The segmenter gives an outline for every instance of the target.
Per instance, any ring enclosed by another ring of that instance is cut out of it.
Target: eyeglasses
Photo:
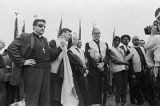
[[[100,32],[96,32],[98,33],[92,33],[95,34],[100,34]]]
[[[38,27],[42,28],[45,27],[43,28],[47,27],[41,24],[40,24],[36,26],[38,26]]]

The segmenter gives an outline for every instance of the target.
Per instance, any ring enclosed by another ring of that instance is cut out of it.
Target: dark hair
[[[42,22],[46,23],[46,20],[42,19],[36,19],[33,21],[33,25],[37,25],[38,22]]]
[[[141,39],[141,40],[138,41],[144,41],[145,44],[145,40]]]
[[[129,40],[130,42],[131,38],[128,34],[124,34],[126,35],[122,35],[121,38],[121,44],[122,42],[122,41],[126,36]]]
[[[113,39],[113,41],[116,41],[118,39],[120,42],[120,37],[119,36],[115,36]]]
[[[93,28],[92,33],[92,35],[95,30],[97,30],[101,31],[97,28]]]
[[[67,31],[71,33],[73,31],[67,28],[62,28],[59,33],[59,37],[63,32],[67,32]]]
[[[68,41],[68,44],[67,49],[69,49],[72,45],[72,37],[70,37]]]

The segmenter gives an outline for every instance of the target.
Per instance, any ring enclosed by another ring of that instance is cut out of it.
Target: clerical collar
[[[92,40],[97,43],[100,41],[98,40]]]
[[[43,36],[39,34],[34,31],[33,33],[35,33],[33,34],[40,38]]]

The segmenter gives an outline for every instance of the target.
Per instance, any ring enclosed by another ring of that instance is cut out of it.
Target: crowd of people
[[[114,92],[115,98],[115,102],[117,106],[127,106],[126,101],[126,96],[129,88],[130,99],[130,103],[140,106],[144,106],[144,101],[148,102],[152,106],[160,106],[158,105],[160,98],[160,77],[159,73],[160,61],[160,39],[158,26],[152,26],[151,33],[146,45],[144,40],[140,40],[138,36],[133,36],[132,38],[127,34],[120,36],[114,36],[112,47],[109,48],[108,44],[100,40],[101,34],[100,29],[93,27],[92,34],[92,40],[87,42],[85,45],[85,50],[81,50],[82,43],[77,34],[68,28],[63,28],[61,29],[57,39],[53,39],[49,42],[44,35],[46,25],[46,21],[43,19],[35,19],[33,23],[33,33],[22,33],[14,40],[10,44],[3,54],[0,55],[0,106],[8,106],[14,103],[14,102],[24,100],[25,102],[25,106],[106,106],[107,96]],[[0,51],[5,47],[5,42],[0,39]],[[133,46],[128,45],[131,40]]]

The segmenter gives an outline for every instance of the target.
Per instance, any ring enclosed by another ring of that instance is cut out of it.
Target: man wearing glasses
[[[51,69],[50,63],[56,53],[56,52],[50,50],[48,44],[47,40],[43,35],[45,31],[45,29],[46,21],[43,19],[35,19],[33,23],[33,32],[31,33],[23,33],[18,37],[9,45],[8,49],[8,53],[10,57],[14,64],[13,70],[13,74],[14,78],[18,78],[17,75],[21,75],[19,77],[19,83],[22,82],[22,79],[20,79],[21,76],[23,79],[24,88],[25,98],[25,102],[26,106],[49,106],[50,104],[50,67]],[[14,74],[14,72],[18,73],[20,74]]]
[[[91,42],[86,43],[85,48],[85,54],[87,58],[89,65],[88,83],[88,105],[91,106],[100,106],[102,102],[102,96],[102,92],[103,92],[105,96],[105,94],[102,90],[102,86],[101,86],[103,81],[103,76],[107,74],[103,74],[107,72],[106,67],[108,63],[109,58],[108,55],[108,44],[100,40],[100,36],[101,34],[99,29],[97,28],[93,28],[92,34],[93,40],[89,41]],[[103,103],[103,104],[104,105],[106,103]],[[106,77],[106,76],[104,77],[105,79]],[[107,99],[105,98],[104,98],[105,100]],[[107,102],[105,101],[104,101],[103,102]]]

